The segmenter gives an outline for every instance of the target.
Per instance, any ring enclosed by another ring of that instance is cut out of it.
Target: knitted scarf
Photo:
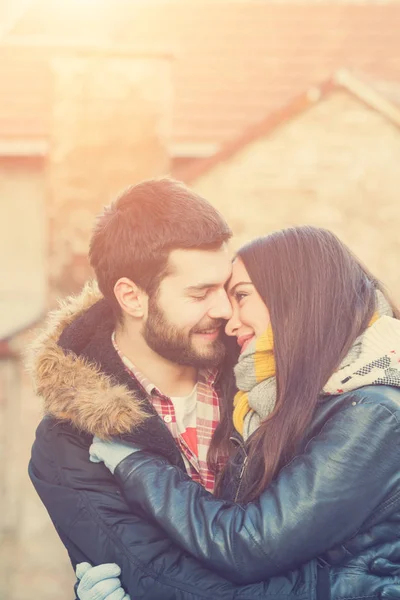
[[[400,321],[393,318],[391,309],[381,292],[377,290],[377,310],[370,322],[368,328],[357,338],[336,372],[332,374],[321,393],[327,395],[338,395],[368,385],[390,385],[400,387]],[[236,384],[239,390],[234,399],[233,423],[235,428],[246,440],[258,427],[261,421],[273,412],[276,402],[276,385],[272,327],[269,325],[265,333],[252,341],[240,356],[235,369]]]

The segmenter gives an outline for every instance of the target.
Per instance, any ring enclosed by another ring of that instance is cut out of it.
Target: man
[[[30,477],[68,551],[73,567],[82,562],[94,564],[117,563],[122,569],[121,582],[132,599],[143,598],[148,600],[262,598],[307,600],[315,597],[317,570],[315,561],[293,573],[263,583],[240,587],[216,575],[173,545],[160,528],[139,514],[131,514],[114,479],[103,465],[89,462],[89,448],[95,435],[104,439],[115,435],[166,457],[209,490],[213,491],[215,472],[207,462],[207,451],[219,418],[219,396],[223,388],[221,364],[224,358],[224,345],[221,339],[222,327],[231,310],[224,286],[231,270],[227,245],[231,232],[221,215],[205,200],[175,181],[163,179],[144,182],[125,191],[98,219],[90,243],[90,261],[96,275],[100,292],[92,285],[86,288],[81,297],[69,300],[53,315],[48,328],[36,343],[33,352],[33,371],[38,393],[43,397],[46,415],[38,428],[29,469]]]
[[[113,478],[104,466],[90,463],[88,450],[94,435],[104,438],[119,435],[164,455],[212,492],[215,476],[207,463],[207,450],[219,418],[217,367],[224,355],[224,346],[221,340],[222,324],[230,315],[230,306],[224,287],[231,270],[227,243],[232,233],[219,213],[206,201],[177,182],[163,179],[144,182],[125,191],[98,219],[90,243],[90,261],[96,275],[101,294],[92,285],[86,288],[81,297],[70,300],[52,317],[48,328],[36,343],[33,352],[33,371],[38,393],[43,397],[46,415],[38,428],[29,469],[30,477],[68,551],[73,566],[83,561],[93,563],[114,562],[121,566],[123,585],[133,598],[231,598],[242,590],[207,570],[176,548],[158,528],[138,515],[131,515]]]

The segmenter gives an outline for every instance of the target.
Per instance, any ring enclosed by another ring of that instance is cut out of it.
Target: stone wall
[[[400,303],[400,280],[398,262],[400,251],[400,168],[400,130],[379,113],[374,111],[346,92],[338,91],[292,120],[276,128],[271,134],[248,145],[227,161],[220,164],[190,184],[219,208],[233,227],[236,247],[256,236],[263,235],[273,230],[297,224],[312,224],[333,230],[389,288]]]

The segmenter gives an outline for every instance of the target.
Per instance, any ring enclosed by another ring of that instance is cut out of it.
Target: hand
[[[400,565],[397,561],[396,552],[389,553],[391,558],[381,556],[373,559],[368,565],[368,569],[366,571],[364,561],[359,557],[355,557],[353,561],[353,565],[345,565],[347,567],[333,566],[329,567],[331,595],[331,600],[338,600],[349,595],[345,592],[350,588],[353,592],[352,597],[363,598],[371,597],[378,598],[382,600],[391,600],[400,599]],[[345,569],[350,566],[348,570]]]
[[[122,460],[133,453],[141,450],[141,448],[136,446],[136,447],[129,444],[114,440],[108,441],[104,441],[94,436],[92,444],[89,449],[90,457],[90,461],[98,463],[103,461],[105,465],[113,474],[115,469]]]
[[[118,565],[112,563],[108,563],[93,567],[88,563],[79,563],[76,568],[76,575],[80,582],[77,589],[77,593],[79,600],[130,600],[130,597],[125,592],[121,585],[119,577],[121,570]]]
[[[386,576],[390,575],[394,577],[400,575],[400,564],[391,561],[385,558],[377,558],[371,563],[369,568],[371,573],[382,576]],[[390,599],[400,598],[400,585],[395,583],[391,584],[388,584],[381,593],[381,598],[389,600]]]
[[[400,575],[400,565],[398,562],[394,562],[386,558],[380,557],[375,559],[369,566],[370,573],[383,576],[388,575],[396,576],[394,575]]]
[[[392,584],[394,585],[387,585],[383,591],[381,593],[380,598],[383,600],[394,600],[400,598],[400,585]]]

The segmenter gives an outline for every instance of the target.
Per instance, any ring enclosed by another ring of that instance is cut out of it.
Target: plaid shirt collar
[[[188,473],[192,479],[205,487],[208,491],[213,492],[215,483],[215,474],[208,468],[207,456],[210,443],[220,418],[218,394],[214,388],[219,369],[208,369],[200,370],[198,374],[197,391],[197,436],[198,456],[193,453],[177,430],[175,411],[171,399],[164,395],[147,377],[143,375],[127,357],[123,355],[116,344],[114,331],[112,338],[112,343],[121,360],[130,374],[148,394],[150,400],[158,414],[168,428],[179,449]]]
[[[116,341],[115,330],[112,335],[112,341],[114,348],[118,354],[121,360],[130,373],[134,375],[135,378],[150,397],[154,392],[160,394],[161,394],[160,390],[145,376],[140,372],[130,360],[130,359],[123,354],[118,347]]]

